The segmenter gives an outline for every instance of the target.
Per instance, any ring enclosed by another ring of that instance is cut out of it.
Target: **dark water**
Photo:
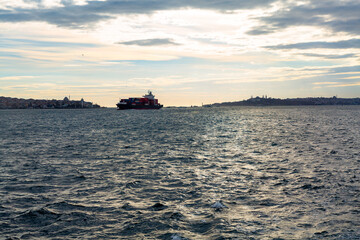
[[[333,106],[321,107],[308,107],[187,109],[164,109],[157,111],[118,111],[114,109],[80,110],[4,110],[0,112],[0,239],[12,238],[29,239],[207,239],[360,239],[360,107]]]

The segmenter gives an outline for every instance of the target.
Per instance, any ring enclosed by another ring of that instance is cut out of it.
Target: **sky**
[[[166,106],[188,106],[241,100],[264,95],[275,98],[312,97],[360,97],[360,0],[352,0],[180,0],[0,0],[0,96],[41,99],[63,99],[66,95],[75,100],[83,99],[108,107],[114,107],[120,98],[139,97],[151,89],[160,102]]]

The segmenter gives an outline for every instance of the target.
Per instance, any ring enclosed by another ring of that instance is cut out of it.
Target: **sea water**
[[[43,110],[0,110],[0,239],[206,239],[360,239],[360,106],[303,106],[299,107],[274,107],[198,108],[118,111],[113,109]]]

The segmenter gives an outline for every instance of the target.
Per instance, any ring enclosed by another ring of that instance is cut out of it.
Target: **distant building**
[[[86,102],[83,98],[79,101],[70,101],[69,97],[64,97],[64,99],[62,100],[54,100],[56,99],[48,100],[25,99],[12,98],[8,97],[0,97],[0,109],[48,109],[71,108],[99,108],[100,106],[91,102]]]

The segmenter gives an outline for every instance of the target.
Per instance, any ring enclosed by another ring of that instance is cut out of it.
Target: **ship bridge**
[[[147,98],[149,99],[152,100],[156,99],[155,98],[155,94],[154,96],[150,90],[149,90],[147,94],[142,97]]]

